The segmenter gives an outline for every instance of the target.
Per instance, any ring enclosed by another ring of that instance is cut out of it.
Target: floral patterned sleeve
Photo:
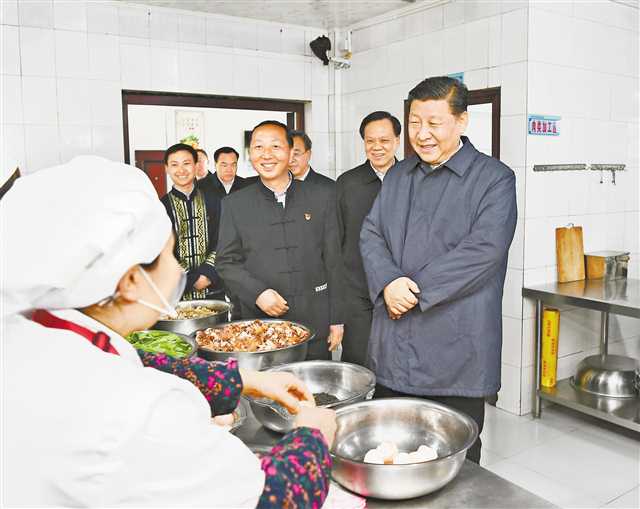
[[[332,462],[327,445],[320,431],[312,428],[303,427],[296,429],[289,433],[274,446],[269,453],[262,456],[261,466],[265,474],[265,486],[258,504],[258,509],[303,508],[320,509],[326,498],[329,490],[330,474]]]
[[[236,359],[230,359],[226,362],[210,362],[197,357],[179,359],[163,354],[156,354],[137,350],[144,366],[151,367],[172,374],[189,381],[205,396],[211,408],[212,416],[228,414],[234,411],[238,404],[243,387]]]

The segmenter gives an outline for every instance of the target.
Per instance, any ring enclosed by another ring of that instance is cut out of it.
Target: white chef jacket
[[[2,503],[9,506],[160,506],[256,507],[265,479],[258,460],[238,438],[211,423],[209,407],[205,399],[190,382],[142,365],[133,347],[115,333],[100,325],[100,329],[109,334],[120,356],[103,352],[83,337],[70,331],[46,328],[19,315],[12,315],[4,321],[2,366],[4,411],[2,416],[4,449],[2,457],[3,492]],[[96,331],[98,323],[74,310],[52,313]]]

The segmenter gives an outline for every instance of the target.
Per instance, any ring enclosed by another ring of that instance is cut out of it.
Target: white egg
[[[365,463],[384,464],[384,459],[381,455],[377,449],[370,449],[365,455],[363,460]]]
[[[383,458],[385,463],[392,463],[395,456],[397,456],[398,452],[397,446],[391,442],[382,442],[376,449],[380,454]]]
[[[394,460],[395,465],[396,464],[409,464],[413,462],[411,458],[410,454],[404,452],[400,452],[396,457]]]

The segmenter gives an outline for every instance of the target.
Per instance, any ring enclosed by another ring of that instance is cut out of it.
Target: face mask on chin
[[[186,272],[182,271],[178,283],[174,289],[169,299],[165,298],[144,268],[138,267],[144,278],[157,295],[165,309],[161,307],[141,299],[138,299],[137,302],[164,315],[174,318],[177,316],[176,306],[184,292],[187,278]]]

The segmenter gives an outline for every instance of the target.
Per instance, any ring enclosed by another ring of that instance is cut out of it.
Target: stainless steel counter
[[[621,399],[587,394],[573,387],[568,379],[559,380],[555,388],[540,387],[540,374],[542,319],[545,305],[556,306],[571,305],[601,312],[601,335],[600,348],[603,355],[608,353],[609,313],[618,314],[640,319],[640,279],[620,279],[611,281],[601,280],[584,280],[566,283],[556,283],[522,288],[522,296],[536,300],[536,389],[533,412],[534,417],[538,418],[541,414],[541,400],[547,400],[616,424],[640,432],[640,398]]]
[[[388,501],[373,499],[367,499],[367,507],[371,509],[398,508],[411,508],[415,509],[430,508],[466,508],[471,507],[479,509],[514,508],[552,508],[556,506],[483,468],[474,463],[466,461],[458,475],[453,481],[440,490],[424,497],[403,501]],[[261,426],[248,408],[248,415],[243,425],[234,432],[248,446],[263,448],[272,446],[283,436],[270,431]]]

